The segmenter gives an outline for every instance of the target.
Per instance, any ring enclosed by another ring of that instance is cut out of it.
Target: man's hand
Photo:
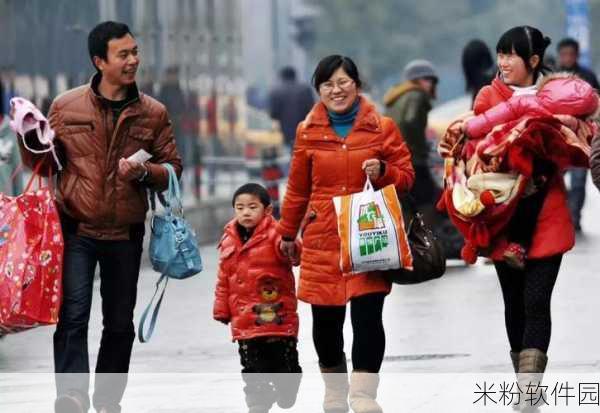
[[[126,181],[130,181],[137,180],[141,179],[147,171],[145,166],[141,163],[133,161],[129,161],[122,157],[119,161],[118,176],[122,179]]]

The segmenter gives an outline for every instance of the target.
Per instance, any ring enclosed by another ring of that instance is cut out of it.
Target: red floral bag
[[[23,194],[12,198],[0,193],[0,335],[14,333],[43,325],[57,324],[62,295],[62,275],[64,243],[54,195],[51,186],[51,178],[44,186],[37,167]],[[36,175],[39,183],[37,190],[30,190]]]

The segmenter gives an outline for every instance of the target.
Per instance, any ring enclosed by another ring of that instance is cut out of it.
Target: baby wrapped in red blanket
[[[589,118],[598,110],[599,102],[597,92],[583,80],[568,74],[555,74],[544,78],[535,94],[514,96],[478,116],[463,118],[451,125],[440,145],[439,152],[446,160],[445,187],[439,207],[447,210],[453,222],[465,237],[466,243],[462,255],[466,262],[474,262],[477,255],[484,252],[494,237],[501,233],[507,234],[510,241],[503,257],[509,264],[521,268],[524,264],[527,248],[535,227],[536,219],[544,200],[547,178],[555,172],[573,166],[588,166],[591,138],[596,135],[597,125]]]

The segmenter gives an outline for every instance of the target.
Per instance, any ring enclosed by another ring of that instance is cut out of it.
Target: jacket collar
[[[98,89],[100,82],[102,78],[102,74],[98,71],[90,80],[90,87],[91,93],[97,102],[105,106],[108,106],[108,99],[107,99],[101,95]],[[128,87],[126,99],[126,103],[124,104],[124,108],[125,108],[139,101],[140,95],[136,83],[134,83]]]
[[[500,77],[496,77],[492,82],[491,87],[498,93],[502,96],[503,100],[508,100],[513,95],[514,91],[507,85],[502,81]]]
[[[271,215],[265,215],[256,227],[253,232],[250,238],[244,245],[245,247],[249,244],[254,240],[262,236],[272,224],[274,219]],[[239,234],[237,230],[237,220],[234,218],[226,224],[224,232],[231,237],[241,244],[242,242],[240,238]]]
[[[355,120],[352,130],[365,130],[375,132],[380,132],[381,130],[380,120],[374,105],[361,95],[359,96],[360,102],[360,107]],[[310,128],[316,126],[330,126],[330,121],[328,116],[327,109],[322,102],[318,102],[307,116],[303,124],[303,128]]]
[[[408,92],[413,90],[417,90],[422,91],[414,82],[410,81],[406,81],[396,85],[389,89],[384,96],[383,100],[385,107],[390,106],[394,104],[400,97]]]

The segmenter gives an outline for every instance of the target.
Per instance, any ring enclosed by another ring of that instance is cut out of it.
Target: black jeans
[[[298,360],[297,339],[292,337],[262,337],[257,339],[242,340],[238,341],[239,347],[240,360],[242,367],[242,376],[245,383],[244,389],[247,406],[255,411],[268,411],[275,401],[283,408],[291,408],[295,403],[302,375],[302,371]]]
[[[372,293],[351,299],[351,318],[353,329],[352,360],[354,370],[378,373],[382,365],[385,349],[385,335],[382,318],[383,307],[385,298],[385,293]],[[332,368],[345,361],[344,350],[343,327],[346,311],[346,306],[328,306],[312,305],[313,325],[313,340],[319,359],[320,365],[327,368]]]
[[[512,351],[517,352],[527,348],[534,348],[547,353],[551,335],[551,302],[552,292],[559,272],[562,254],[548,258],[535,260],[526,260],[526,265],[524,271],[512,268],[502,261],[494,262],[502,290],[505,307],[505,321],[507,333]]]
[[[54,358],[56,378],[57,395],[76,392],[89,407],[89,381],[88,328],[92,299],[95,268],[98,263],[100,270],[103,323],[102,335],[95,373],[120,373],[118,374],[98,374],[95,381],[94,408],[107,407],[117,411],[125,390],[133,342],[135,337],[133,320],[144,235],[144,224],[133,225],[130,232],[130,240],[99,240],[76,235],[73,224],[67,219],[61,218],[65,242],[63,277],[63,300],[58,324],[54,337]]]
[[[571,187],[568,194],[568,200],[572,218],[576,229],[580,229],[581,214],[585,201],[586,194],[587,168],[573,168],[569,170]]]

